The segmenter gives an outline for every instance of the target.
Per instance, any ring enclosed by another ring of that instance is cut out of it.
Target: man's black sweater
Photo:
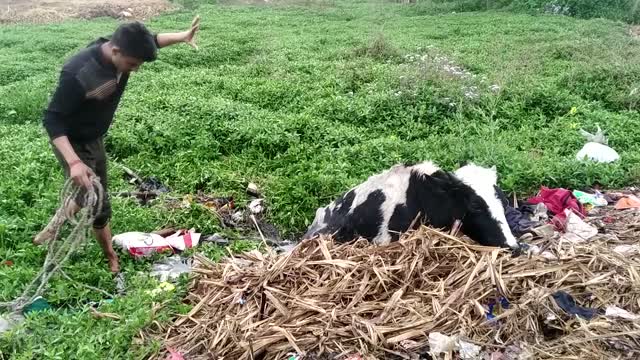
[[[101,51],[101,45],[109,40],[103,37],[98,39],[67,61],[63,67],[56,90],[45,112],[43,124],[51,140],[61,136],[67,136],[71,142],[80,143],[90,142],[104,136],[109,128],[129,78],[128,73],[123,73],[119,76],[116,68],[105,60]]]

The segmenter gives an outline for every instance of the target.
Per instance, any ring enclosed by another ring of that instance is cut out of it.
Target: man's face
[[[141,65],[142,65],[143,61],[139,59],[124,55],[118,47],[112,47],[112,62],[119,72],[126,73],[137,71]]]

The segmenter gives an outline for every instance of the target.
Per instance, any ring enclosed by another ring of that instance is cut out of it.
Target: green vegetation
[[[315,209],[372,174],[399,162],[433,160],[448,169],[465,160],[497,166],[503,189],[527,194],[541,186],[583,187],[597,182],[612,187],[635,183],[640,152],[638,101],[640,96],[640,46],[623,23],[607,20],[497,12],[441,13],[424,4],[403,5],[385,1],[297,1],[293,5],[251,6],[190,4],[203,18],[197,53],[187,46],[161,50],[160,59],[133,76],[107,141],[110,158],[137,171],[143,176],[155,176],[179,194],[202,192],[244,200],[245,185],[252,180],[265,190],[269,219],[288,237],[302,232],[313,217]],[[0,259],[13,261],[13,266],[0,265],[0,301],[13,299],[40,268],[45,252],[30,242],[56,208],[62,177],[41,125],[41,116],[64,60],[96,37],[113,31],[116,21],[104,19],[43,26],[0,26],[0,191]],[[173,313],[189,311],[179,300],[184,289],[154,299],[145,292],[158,284],[137,273],[148,269],[153,260],[138,262],[121,256],[129,287],[129,294],[99,308],[120,315],[122,320],[95,319],[85,304],[102,299],[101,295],[61,278],[54,278],[46,297],[56,310],[31,315],[24,327],[0,339],[0,358],[41,359],[139,358],[158,347],[131,344],[135,335],[154,321],[166,322]],[[217,219],[199,208],[169,210],[161,205],[141,207],[133,200],[114,198],[114,233],[155,230],[167,225],[194,227],[207,234],[221,229]],[[92,240],[64,269],[75,281],[115,291],[96,242]],[[622,161],[608,165],[578,163],[573,158],[584,142],[577,129],[594,130],[597,122],[608,132],[610,145],[620,153]],[[189,25],[195,10],[160,16],[147,24],[155,31],[180,30]],[[119,168],[111,165],[112,192],[131,190]],[[222,256],[226,249],[204,244],[203,249],[209,256]],[[250,245],[239,241],[232,246],[238,251]],[[166,304],[152,312],[153,302]]]
[[[534,14],[555,14],[571,16],[584,19],[604,18],[638,24],[640,20],[640,1],[636,0],[432,0],[418,1],[416,7],[423,13],[467,12],[471,11],[504,10],[523,12]]]

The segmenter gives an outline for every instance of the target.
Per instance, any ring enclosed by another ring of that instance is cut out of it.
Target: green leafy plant
[[[431,160],[450,170],[467,160],[497,168],[502,189],[528,195],[542,186],[580,188],[597,182],[609,188],[637,183],[640,135],[637,108],[640,79],[640,43],[631,40],[620,22],[485,11],[487,2],[420,2],[416,5],[381,2],[335,0],[326,6],[240,6],[233,4],[193,3],[202,19],[198,53],[185,47],[162,49],[158,60],[132,76],[106,143],[111,159],[130,167],[143,176],[154,176],[173,189],[173,196],[201,191],[218,196],[234,196],[241,207],[247,199],[245,189],[248,182],[259,183],[267,201],[267,218],[289,239],[303,232],[312,220],[316,209],[373,174],[400,162]],[[41,125],[42,114],[65,58],[116,27],[116,21],[106,19],[37,26],[3,26],[0,30],[0,208],[0,260],[12,260],[13,266],[0,265],[0,301],[13,299],[41,267],[45,249],[31,246],[31,238],[44,226],[56,207],[63,178]],[[137,334],[157,322],[167,324],[174,314],[189,311],[180,301],[187,285],[184,279],[174,292],[155,299],[146,293],[159,285],[145,275],[155,259],[136,260],[120,255],[131,292],[99,307],[99,311],[118,314],[121,320],[97,319],[87,309],[88,302],[105,300],[101,294],[86,289],[81,284],[115,290],[98,246],[93,238],[64,268],[74,282],[55,276],[46,295],[54,310],[30,315],[24,326],[0,338],[0,351],[5,359],[143,358],[161,348],[160,342],[134,343]],[[206,234],[223,231],[218,219],[200,207],[169,209],[160,202],[144,207],[129,199],[113,197],[113,232],[152,231],[166,226],[193,227]],[[594,129],[596,122],[602,126],[622,160],[608,165],[577,162],[574,157],[584,142],[577,129]],[[197,251],[217,260],[231,251],[245,251],[260,245],[232,232],[230,249],[204,243]],[[186,10],[147,21],[153,30],[175,29],[190,22],[195,12]],[[118,167],[110,166],[112,193],[133,190]],[[152,303],[163,305],[154,313]]]

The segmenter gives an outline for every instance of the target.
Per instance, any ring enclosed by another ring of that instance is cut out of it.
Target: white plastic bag
[[[153,253],[169,250],[173,252],[176,250],[181,251],[198,245],[201,234],[195,233],[193,229],[187,231],[179,231],[165,238],[157,234],[140,232],[129,232],[116,235],[112,238],[113,243],[120,247],[125,251],[136,257],[149,255]]]
[[[610,306],[606,308],[605,316],[607,317],[614,318],[621,318],[634,321],[639,320],[640,320],[640,315],[633,314],[625,310],[615,306]]]
[[[157,277],[161,282],[165,282],[169,280],[174,280],[182,274],[191,272],[191,267],[190,260],[181,258],[179,255],[175,255],[168,258],[164,259],[153,265],[152,269],[151,276]]]
[[[446,354],[455,351],[459,351],[460,358],[463,360],[477,360],[481,359],[480,354],[482,348],[474,344],[466,342],[460,339],[458,335],[452,336],[448,336],[438,332],[433,332],[429,334],[429,339],[430,353],[437,355],[444,353]]]
[[[429,334],[429,340],[430,352],[434,354],[448,353],[458,349],[457,341],[457,337],[451,336],[451,337],[438,332],[433,332]]]
[[[601,129],[599,125],[597,125],[597,130],[596,134],[591,134],[581,129],[580,130],[581,135],[588,141],[578,153],[577,152],[576,158],[578,161],[582,161],[586,159],[604,163],[608,163],[616,161],[620,158],[619,154],[613,149],[608,146],[608,140]]]
[[[620,158],[619,154],[613,149],[606,145],[594,142],[590,142],[585,144],[581,150],[576,154],[576,159],[580,161],[587,159],[595,161],[604,163],[608,163],[616,161]]]

